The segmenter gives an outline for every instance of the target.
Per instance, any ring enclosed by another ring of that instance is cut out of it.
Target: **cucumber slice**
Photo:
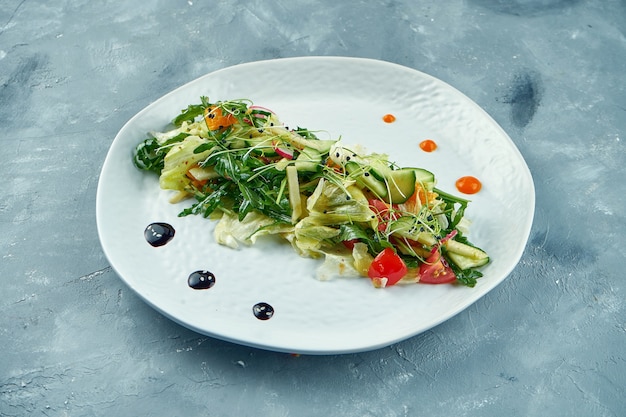
[[[410,168],[414,170],[416,177],[416,182],[420,183],[427,191],[432,191],[435,186],[435,177],[433,173],[427,170],[420,168]]]
[[[415,192],[416,176],[415,169],[411,168],[405,168],[397,170],[390,171],[386,180],[389,188],[388,201],[393,204],[398,204],[406,202]]]
[[[306,139],[306,147],[308,147],[317,150],[321,154],[328,154],[331,148],[337,141],[335,140],[324,140]]]
[[[449,259],[456,264],[459,268],[463,270],[471,268],[475,268],[486,265],[489,261],[489,256],[485,252],[478,248],[450,239],[451,240],[446,241],[445,245]]]
[[[437,244],[437,240],[431,233],[421,230],[421,226],[417,218],[410,216],[402,216],[389,224],[389,232],[394,235],[404,238],[407,238],[418,242],[424,245],[431,247]]]
[[[371,172],[377,179],[381,181],[385,181],[393,170],[389,165],[389,163],[386,158],[386,156],[377,155],[373,155],[363,159],[363,164],[367,165],[371,168]]]
[[[361,185],[369,189],[374,192],[378,198],[392,204],[398,204],[406,202],[415,192],[416,176],[416,168],[405,168],[397,170],[389,170],[383,178],[383,180],[379,179],[381,172],[369,167],[366,168],[358,163],[352,161],[345,164],[346,170],[352,175],[356,175],[356,181]]]
[[[489,261],[489,257],[479,259],[475,259],[463,256],[452,252],[448,252],[447,255],[452,262],[461,269],[464,270],[472,268],[477,268],[486,265]]]
[[[371,190],[377,197],[381,199],[385,199],[388,195],[388,191],[386,186],[384,182],[380,181],[373,176],[369,171],[364,169],[361,165],[356,162],[348,162],[345,164],[345,168],[348,173],[355,176],[358,184]]]
[[[309,147],[305,147],[298,156],[295,161],[295,166],[297,170],[301,172],[305,171],[316,172],[321,169],[322,154],[318,150]]]
[[[387,201],[394,204],[398,204],[403,203],[411,197],[415,191],[415,186],[416,182],[421,184],[427,191],[433,191],[435,184],[435,177],[431,172],[421,168],[402,168],[397,170],[393,170],[384,163],[375,160],[371,167],[371,172],[376,179],[389,184],[389,197]]]

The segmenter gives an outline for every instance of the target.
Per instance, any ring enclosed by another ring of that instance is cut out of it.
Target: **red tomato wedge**
[[[424,264],[420,265],[419,272],[419,283],[436,284],[452,283],[456,281],[456,276],[453,271],[438,251],[436,251],[426,259]]]
[[[372,280],[373,285],[378,288],[380,288],[394,285],[407,274],[408,268],[400,256],[391,248],[386,248],[375,257],[368,271],[368,275]]]

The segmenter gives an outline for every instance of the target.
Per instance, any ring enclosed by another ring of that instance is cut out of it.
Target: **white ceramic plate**
[[[139,112],[117,133],[103,167],[97,193],[97,225],[104,252],[118,275],[149,304],[168,317],[200,333],[241,344],[289,353],[328,354],[362,351],[382,347],[423,332],[462,311],[503,281],[519,261],[528,238],[534,211],[534,187],[528,167],[510,138],[482,109],[450,85],[418,71],[382,61],[336,57],[307,57],[248,63],[213,72],[178,88]],[[190,103],[198,103],[201,94],[216,100],[246,98],[274,110],[287,125],[326,130],[333,139],[342,135],[344,142],[364,144],[369,152],[383,152],[400,165],[425,167],[436,174],[439,188],[455,193],[455,179],[465,175],[477,176],[484,184],[481,192],[471,197],[472,201],[466,214],[473,222],[469,238],[489,253],[492,260],[475,288],[425,284],[374,289],[368,279],[342,278],[321,282],[314,278],[318,261],[298,257],[290,246],[267,242],[233,251],[213,243],[213,221],[194,216],[180,218],[176,215],[189,203],[169,204],[169,193],[159,189],[157,177],[136,169],[131,162],[132,149],[152,131],[165,129],[171,119]],[[144,229],[152,222],[168,222],[177,230],[173,241],[155,249],[144,240]],[[186,284],[190,272],[207,269],[216,275],[216,283],[210,290],[193,290]],[[270,320],[259,320],[252,314],[254,304],[268,302],[276,311]],[[440,147],[433,153],[422,152],[417,144],[425,138],[433,138]],[[384,123],[381,117],[389,112],[397,117],[396,123]]]

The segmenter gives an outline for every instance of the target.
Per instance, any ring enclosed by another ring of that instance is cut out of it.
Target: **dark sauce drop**
[[[144,234],[145,238],[149,244],[155,247],[162,246],[166,244],[174,237],[175,231],[173,227],[169,224],[165,223],[152,223],[145,228]]]
[[[256,318],[260,320],[267,320],[271,318],[274,314],[274,308],[270,305],[266,303],[262,302],[258,303],[253,306],[253,312]]]
[[[212,288],[216,281],[214,274],[208,271],[202,271],[196,271],[189,275],[188,280],[188,285],[192,288],[198,290],[207,289]]]

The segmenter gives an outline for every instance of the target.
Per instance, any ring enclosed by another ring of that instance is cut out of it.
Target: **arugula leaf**
[[[171,121],[176,126],[181,126],[183,122],[192,122],[199,116],[203,115],[205,109],[210,106],[207,96],[200,96],[201,104],[191,104],[185,109],[181,110],[181,113]]]
[[[164,159],[167,153],[170,149],[172,145],[183,141],[189,134],[183,132],[161,144],[154,138],[149,138],[140,143],[135,149],[133,155],[133,162],[138,169],[154,172],[160,174],[164,167]]]
[[[401,257],[405,263],[408,268],[419,268],[419,267],[422,262],[417,258],[413,256],[403,255],[401,255]]]
[[[193,209],[183,211],[183,215],[202,213],[206,216],[210,215],[220,204],[238,214],[239,220],[243,220],[250,211],[256,210],[280,222],[291,223],[291,208],[287,197],[280,194],[278,190],[285,190],[281,186],[285,179],[285,172],[270,168],[246,149],[236,150],[226,149],[212,154],[201,164],[205,166],[212,166],[220,177],[212,181],[207,187],[214,190],[211,194],[206,195],[199,189],[197,193],[200,203],[195,205]],[[260,174],[256,171],[262,168],[263,170]]]
[[[190,207],[184,209],[179,215],[179,217],[183,217],[189,215],[201,214],[206,218],[222,204],[222,197],[228,195],[228,184],[223,184],[207,195],[201,194],[196,195],[196,200],[199,201]]]
[[[297,127],[295,131],[295,133],[296,133],[303,137],[307,139],[318,139],[318,137],[311,131],[305,128],[299,127]]]
[[[183,122],[193,122],[196,118],[204,113],[205,107],[201,105],[195,104],[197,105],[190,105],[184,110],[177,117],[172,120],[172,123],[177,126],[181,126]]]
[[[210,142],[209,143],[205,143],[200,145],[193,150],[194,155],[195,154],[199,154],[212,149],[215,147],[215,144]]]
[[[241,193],[241,202],[238,209],[239,213],[239,220],[241,221],[250,210],[255,209],[259,210],[260,212],[264,212],[265,206],[265,201],[264,196],[260,193],[255,192],[254,190],[249,187],[249,185],[244,182],[237,183],[239,190]]]
[[[462,270],[453,263],[451,262],[447,262],[450,266],[455,274],[457,279],[457,283],[465,286],[473,288],[476,284],[479,278],[483,277],[483,273],[475,269],[470,269]]]
[[[463,217],[464,216],[464,212],[471,200],[464,199],[453,195],[436,188],[433,190],[438,194],[440,199],[445,202],[446,208],[446,215],[449,219],[449,223],[448,230],[454,230]],[[459,206],[457,209],[457,203]]]

